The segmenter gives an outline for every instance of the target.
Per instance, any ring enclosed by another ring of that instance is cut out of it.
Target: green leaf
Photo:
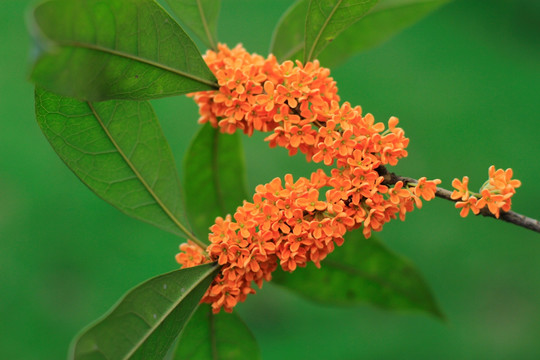
[[[306,17],[304,59],[306,62],[315,59],[323,49],[339,35],[339,34],[361,18],[377,3],[377,0],[311,0]]]
[[[188,210],[188,216],[196,234],[202,239],[207,239],[209,228],[215,221],[215,217],[233,213],[239,207],[247,197],[246,193],[245,166],[242,144],[239,134],[224,134],[207,123],[199,131],[192,142],[184,159],[184,181],[186,197],[186,206]]]
[[[137,102],[116,100],[96,103],[84,102],[58,95],[38,88],[35,95],[37,120],[44,134],[58,155],[75,174],[93,191],[99,196],[128,215],[147,222],[178,235],[184,234],[191,238],[191,233],[182,225],[186,223],[179,180],[171,150],[164,136],[151,106],[148,102]]]
[[[416,268],[408,261],[391,252],[381,243],[373,238],[365,239],[358,230],[348,235],[344,245],[336,250],[321,262],[321,269],[317,269],[312,263],[305,268],[300,268],[291,274],[280,271],[273,272],[273,281],[286,287],[310,299],[323,303],[334,305],[357,305],[363,303],[368,303],[389,310],[418,310],[425,311],[440,318],[444,317],[437,304],[429,288]]]
[[[270,53],[274,54],[280,62],[287,60],[298,60],[303,61],[303,55],[305,35],[305,20],[309,5],[309,0],[299,0],[290,6],[280,19],[274,30],[270,47]]]
[[[102,318],[86,329],[75,339],[68,358],[75,360],[122,359],[139,359],[150,360],[163,358],[174,341],[189,320],[219,269],[215,262],[190,268],[178,270],[152,278],[131,290]]]
[[[210,49],[217,49],[217,24],[221,0],[166,0],[176,16],[200,38]]]
[[[433,11],[449,1],[450,0],[380,0],[380,2],[361,20],[350,27],[338,37],[320,54],[319,59],[324,66],[331,67],[342,63],[348,58],[356,54],[370,49],[382,43],[406,28],[414,24]]]
[[[40,86],[63,95],[91,101],[114,99],[144,100],[217,88],[216,79],[205,63],[194,43],[176,22],[153,0],[50,0],[37,5],[32,12],[31,25],[40,52],[30,76]]]
[[[327,46],[318,56],[321,63],[326,67],[332,67],[344,62],[347,58],[379,45],[404,29],[418,21],[450,0],[380,0],[377,4],[361,19],[345,30],[331,42]],[[291,6],[282,18],[275,29],[270,52],[276,56],[279,61],[303,59],[304,45],[304,20],[306,16],[310,0],[300,0]]]
[[[226,313],[222,311],[218,314],[212,314],[210,305],[206,304],[201,304],[182,333],[174,355],[171,359],[178,360],[209,360],[213,359],[228,360],[235,360],[239,359],[248,360],[253,360],[260,359],[260,351],[253,335],[249,329],[236,313]]]

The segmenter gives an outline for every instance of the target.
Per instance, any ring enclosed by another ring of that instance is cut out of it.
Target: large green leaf
[[[311,0],[307,13],[305,32],[305,40],[304,59],[306,62],[315,59],[323,49],[339,35],[339,34],[361,18],[377,3],[377,0]]]
[[[377,4],[361,19],[349,27],[340,34],[319,54],[318,58],[324,66],[331,67],[343,62],[349,57],[367,50],[380,44],[399,32],[418,21],[434,10],[450,0],[380,0]],[[274,32],[272,44],[270,52],[274,54],[281,61],[289,59],[293,60],[297,59],[302,60],[304,51],[304,26],[309,4],[309,0],[300,0],[291,6],[279,22]]]
[[[185,226],[185,218],[179,180],[171,150],[164,136],[151,106],[148,102],[138,102],[117,100],[95,103],[80,101],[55,94],[42,89],[36,89],[35,99],[37,120],[43,132],[59,156],[74,173],[92,190],[99,196],[128,215],[147,222],[176,234],[193,237]]]
[[[365,51],[378,45],[387,40],[404,29],[412,25],[433,11],[450,0],[380,0],[378,4],[362,19],[350,27],[338,37],[320,54],[319,59],[324,66],[331,67],[340,64],[350,57],[360,52]]]
[[[213,263],[174,271],[148,280],[130,291],[101,319],[77,336],[70,351],[69,358],[74,360],[137,359],[145,360],[162,359],[174,341],[191,317],[208,287],[219,269],[217,264]]]
[[[207,123],[199,131],[192,142],[184,159],[184,182],[186,197],[186,205],[190,221],[196,233],[201,239],[206,238],[209,231],[209,227],[214,223],[217,216],[224,216],[235,211],[247,197],[246,188],[244,157],[241,139],[238,133],[230,135],[222,133]]]
[[[216,49],[217,45],[217,24],[221,0],[166,0],[169,5],[178,18],[198,36],[208,46],[213,49]]]
[[[291,274],[280,271],[273,272],[273,281],[286,287],[310,299],[323,303],[335,305],[356,305],[362,303],[368,303],[389,310],[418,310],[425,311],[442,318],[443,316],[428,286],[416,268],[408,261],[394,254],[374,238],[365,239],[358,230],[348,235],[344,245],[338,248],[321,263],[321,269],[317,269],[312,263],[305,268],[300,268]]]
[[[210,360],[214,359],[227,360],[235,360],[239,359],[248,360],[253,360],[260,359],[260,351],[253,335],[249,329],[236,313],[225,313],[223,311],[216,315],[212,313],[210,305],[202,303],[182,333],[177,347],[172,359],[177,360]]]
[[[206,65],[194,43],[176,22],[154,0],[49,0],[40,4],[33,10],[31,18],[32,30],[40,51],[31,74],[32,81],[47,89],[68,96],[91,101],[114,99],[126,99],[141,100],[181,94],[215,88],[217,84],[214,76]]]

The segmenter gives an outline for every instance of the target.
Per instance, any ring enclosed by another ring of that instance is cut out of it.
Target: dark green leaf
[[[354,231],[352,235],[348,235],[344,245],[336,250],[321,262],[321,269],[317,269],[312,263],[305,268],[296,269],[292,274],[276,271],[273,275],[273,281],[318,302],[336,305],[355,305],[365,302],[389,310],[418,310],[425,311],[442,318],[443,316],[429,288],[416,268],[408,261],[391,252],[378,241],[372,238],[366,240],[359,231]]]
[[[319,59],[324,66],[331,67],[344,62],[349,57],[374,47],[382,43],[399,32],[415,23],[442,5],[450,0],[381,0],[365,17],[347,29],[338,37],[320,54]]]
[[[239,359],[248,360],[253,360],[260,359],[260,351],[255,339],[249,329],[239,317],[234,313],[229,314],[222,311],[216,315],[212,314],[210,305],[202,303],[182,333],[176,350],[172,359],[177,360],[209,360],[213,359],[228,360],[235,360]]]
[[[305,20],[309,5],[309,0],[299,0],[289,7],[289,8],[283,15],[276,26],[272,38],[270,49],[270,53],[274,54],[280,62],[287,60],[303,60],[303,55],[305,35],[304,36],[305,24]]]
[[[152,0],[49,0],[38,5],[32,12],[32,30],[41,51],[34,66],[31,77],[39,85],[49,90],[68,96],[93,101],[112,99],[125,99],[142,100],[212,89],[217,86],[215,78],[205,63],[195,45],[178,24],[157,4]]]
[[[69,358],[77,360],[120,359],[139,359],[143,360],[162,359],[173,342],[189,320],[220,267],[213,263],[190,268],[178,270],[153,278],[136,287],[130,291],[101,319],[78,335],[70,351]]]
[[[169,5],[179,19],[188,27],[211,49],[216,49],[217,45],[217,24],[221,0],[166,0]]]
[[[377,0],[311,0],[306,17],[304,59],[306,62],[317,58],[320,52],[342,32],[361,18],[377,3]]]
[[[186,204],[190,221],[197,235],[202,239],[206,239],[210,226],[214,223],[217,216],[224,216],[235,211],[237,207],[241,206],[246,197],[246,187],[244,158],[241,139],[239,134],[223,134],[207,123],[200,130],[192,142],[184,160],[184,171],[185,177],[184,181],[186,196]]]
[[[149,102],[113,101],[94,103],[84,102],[54,94],[42,89],[36,89],[36,118],[43,132],[59,156],[74,173],[92,190],[99,196],[128,215],[147,222],[176,234],[192,236],[185,226],[184,212],[179,180],[172,154]]]

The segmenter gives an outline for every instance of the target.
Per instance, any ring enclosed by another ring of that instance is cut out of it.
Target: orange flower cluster
[[[421,199],[430,200],[435,197],[436,185],[441,181],[422,178],[416,184],[397,182],[392,188],[383,183],[385,179],[378,171],[382,165],[394,165],[407,154],[408,140],[395,117],[390,118],[387,129],[370,114],[363,116],[360,106],[352,107],[347,101],[340,106],[336,85],[327,69],[320,67],[317,61],[304,64],[287,61],[279,65],[272,54],[267,58],[249,54],[240,45],[231,50],[220,44],[218,53],[208,51],[204,58],[220,83],[220,90],[200,92],[193,95],[200,108],[200,122],[207,122],[227,133],[240,129],[250,135],[256,130],[273,132],[267,139],[271,146],[286,147],[291,155],[301,151],[309,160],[335,166],[328,177],[321,169],[312,174],[310,179],[300,178],[295,183],[291,175],[286,175],[284,185],[279,177],[267,184],[258,186],[252,202],[245,202],[232,217],[218,218],[211,228],[210,245],[207,249],[209,259],[200,258],[201,250],[192,244],[184,244],[176,260],[185,267],[193,266],[216,260],[223,268],[202,300],[212,304],[214,312],[229,311],[253,292],[252,283],[262,286],[263,280],[269,280],[278,263],[288,272],[313,261],[316,266],[338,245],[342,245],[344,232],[362,227],[364,236],[369,237],[372,231],[380,231],[385,223],[399,216],[403,221],[406,213],[422,206]],[[320,191],[323,187],[328,188],[322,200]]]
[[[489,167],[489,178],[480,189],[479,193],[471,193],[468,188],[469,177],[465,176],[461,181],[457,178],[453,180],[452,185],[455,189],[451,195],[452,200],[461,200],[456,202],[456,208],[461,208],[460,216],[465,217],[472,211],[476,216],[485,206],[496,218],[499,218],[501,210],[505,212],[511,210],[511,197],[515,194],[515,189],[521,186],[521,182],[516,179],[512,179],[513,173],[511,167],[505,170],[501,169],[496,170],[494,166]]]
[[[219,91],[205,91],[192,94],[200,109],[200,123],[210,122],[214,127],[219,126],[223,132],[233,133],[239,128],[249,135],[255,130],[267,132],[274,130],[281,123],[288,122],[288,132],[295,124],[297,130],[312,121],[302,121],[296,108],[305,110],[302,116],[306,119],[310,112],[310,104],[316,107],[329,109],[331,101],[338,102],[337,89],[328,69],[320,67],[318,61],[295,67],[293,62],[289,60],[280,65],[272,54],[266,59],[259,55],[249,53],[239,45],[232,50],[220,43],[218,52],[208,51],[204,56],[205,61],[216,77],[220,86]],[[313,143],[315,134],[312,130],[302,137]]]

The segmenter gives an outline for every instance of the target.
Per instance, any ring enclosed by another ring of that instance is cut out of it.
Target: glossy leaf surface
[[[163,359],[169,348],[189,320],[220,267],[215,264],[207,264],[200,266],[178,270],[150,279],[128,292],[113,308],[109,313],[81,333],[75,340],[71,350],[69,358],[75,360],[136,359],[146,360]]]
[[[75,174],[93,191],[99,196],[128,215],[147,222],[178,235],[190,234],[186,227],[180,184],[173,157],[170,149],[151,106],[148,102],[121,101],[117,100],[97,103],[85,102],[61,96],[38,88],[35,95],[37,120],[44,134],[58,155]]]
[[[363,17],[377,2],[377,0],[311,0],[307,12],[305,30],[305,40],[304,59],[306,62],[317,58],[323,49],[329,44],[343,31]]]
[[[357,305],[363,303],[368,303],[389,310],[416,310],[425,311],[439,317],[443,316],[428,286],[414,265],[390,251],[381,243],[373,238],[365,239],[358,230],[347,236],[345,243],[321,262],[321,269],[317,269],[312,263],[305,268],[296,269],[292,274],[277,270],[273,275],[273,281],[312,300],[333,305]]]
[[[331,67],[344,62],[350,57],[379,45],[409,26],[415,23],[442,5],[448,2],[448,0],[381,0],[362,18],[350,26],[331,41],[318,57],[324,67]],[[309,5],[309,0],[300,0],[291,6],[281,19],[275,30],[271,48],[271,52],[281,61],[289,59],[293,60],[297,59],[302,60],[304,51],[304,31],[305,19]]]
[[[246,325],[235,312],[229,314],[223,311],[218,314],[212,314],[211,308],[209,304],[201,304],[182,333],[177,347],[172,359],[177,360],[207,360],[211,359],[230,360],[242,359],[249,360],[255,360],[260,359],[260,351],[253,335]]]
[[[216,49],[217,45],[217,25],[219,12],[221,1],[219,0],[166,0],[169,5],[179,19],[188,27],[211,49]]]
[[[32,80],[46,89],[68,96],[91,101],[114,99],[142,100],[212,89],[216,86],[214,76],[206,65],[194,43],[176,22],[154,0],[49,0],[40,4],[32,10],[31,25],[39,52],[31,76]]]
[[[378,4],[362,19],[350,27],[342,33],[320,54],[319,59],[326,66],[331,67],[343,63],[350,57],[379,45],[398,33],[417,22],[444,4],[449,0],[380,0]]]
[[[184,171],[185,177],[184,182],[186,194],[186,205],[190,222],[200,239],[207,239],[210,225],[214,224],[216,217],[234,213],[237,207],[243,205],[243,200],[247,199],[246,190],[246,179],[243,149],[240,134],[224,134],[207,123],[198,132],[191,144],[184,160]]]

